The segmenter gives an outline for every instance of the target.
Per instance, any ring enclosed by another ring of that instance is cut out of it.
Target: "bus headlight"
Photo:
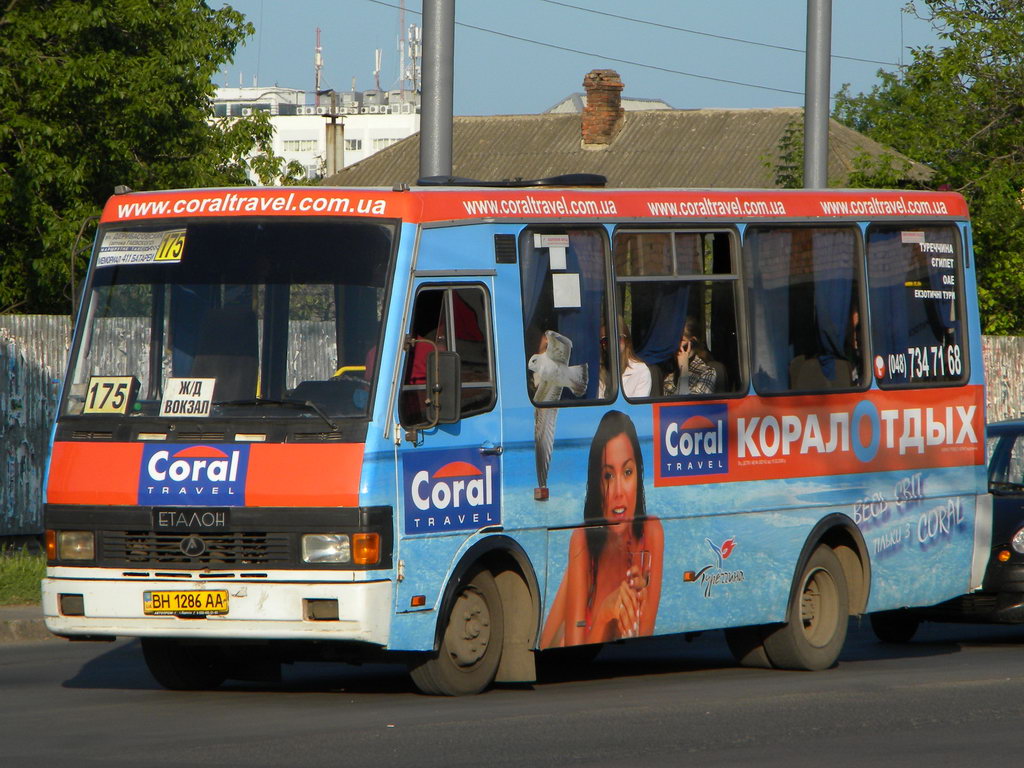
[[[302,536],[302,553],[303,561],[309,563],[346,563],[351,561],[351,546],[350,537],[346,534],[307,534]]]
[[[1024,528],[1020,528],[1014,535],[1011,540],[1011,545],[1015,552],[1024,554]]]
[[[90,531],[58,531],[57,536],[57,552],[59,560],[92,560],[95,556],[94,534]]]

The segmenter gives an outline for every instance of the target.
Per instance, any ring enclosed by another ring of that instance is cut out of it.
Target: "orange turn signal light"
[[[425,595],[416,595],[411,598],[410,603],[410,607],[423,607],[426,603],[426,599]]]
[[[52,530],[45,530],[45,547],[47,560],[57,560],[56,531]]]
[[[364,565],[370,565],[379,562],[380,558],[380,537],[378,533],[356,533],[352,535],[352,559],[354,563]]]
[[[1011,558],[1012,554],[1009,550],[1003,549],[998,552],[997,558],[1000,562],[1005,563]]]

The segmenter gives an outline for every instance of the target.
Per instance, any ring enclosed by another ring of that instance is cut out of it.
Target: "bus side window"
[[[875,374],[881,387],[934,383],[957,384],[965,381],[968,373],[960,286],[964,283],[961,268],[962,254],[959,234],[954,226],[946,225],[904,227],[880,225],[869,227],[867,249],[871,315],[882,322],[872,322],[872,351],[876,357]]]
[[[617,305],[633,337],[636,356],[649,366],[658,380],[649,396],[673,399],[738,391],[742,378],[739,363],[736,313],[738,284],[731,233],[726,232],[621,229],[616,232],[614,246]]]
[[[744,243],[744,254],[750,301],[754,386],[759,393],[768,394],[796,391],[850,390],[866,385],[864,360],[865,352],[860,324],[862,291],[857,232],[851,228],[790,228],[752,227],[747,230]]]
[[[520,239],[522,295],[528,393],[536,405],[612,398],[616,390],[613,386],[602,398],[599,394],[602,367],[611,365],[616,353],[611,344],[607,344],[609,360],[602,352],[602,335],[609,336],[607,332],[607,241],[603,229],[525,230]]]
[[[419,291],[416,297],[408,333],[409,347],[405,354],[399,407],[402,426],[414,426],[428,422],[425,405],[427,366],[434,351],[452,351],[459,355],[461,383],[461,416],[465,417],[492,410],[496,397],[489,297],[482,286],[430,286]]]

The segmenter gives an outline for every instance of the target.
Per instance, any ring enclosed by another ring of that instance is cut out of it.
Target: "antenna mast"
[[[314,56],[314,67],[315,105],[319,107],[320,101],[321,81],[322,61],[321,30],[318,26],[316,29],[316,42]]]
[[[398,31],[399,74],[399,89],[404,94],[406,82],[405,56],[406,46],[403,37],[405,22],[405,1],[401,0],[400,5],[400,9]]]

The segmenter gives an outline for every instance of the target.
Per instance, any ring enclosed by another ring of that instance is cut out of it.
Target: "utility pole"
[[[828,0],[807,0],[807,32],[805,82],[804,138],[804,188],[824,190],[827,186],[829,107],[832,1]]]
[[[455,0],[423,0],[423,87],[420,138],[420,177],[439,176],[450,176],[452,171],[453,80],[455,9]]]

